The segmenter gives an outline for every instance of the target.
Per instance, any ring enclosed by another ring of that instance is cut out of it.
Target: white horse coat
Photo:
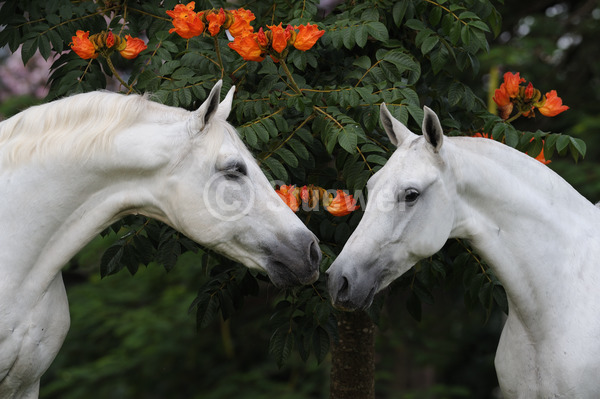
[[[362,220],[329,270],[329,287],[334,303],[345,308],[362,308],[370,305],[373,295],[409,269],[419,260],[434,254],[452,237],[467,239],[493,270],[507,291],[509,314],[497,350],[495,364],[501,389],[505,398],[600,398],[600,210],[582,196],[552,170],[530,157],[493,140],[462,137],[446,138],[435,114],[425,106],[422,137],[413,134],[390,114],[386,107],[381,105],[381,121],[391,140],[398,148],[384,167],[368,181],[369,200]]]

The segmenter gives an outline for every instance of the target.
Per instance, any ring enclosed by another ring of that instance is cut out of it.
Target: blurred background
[[[259,295],[247,299],[243,308],[226,321],[216,322],[200,331],[196,330],[195,312],[187,312],[198,288],[207,278],[198,266],[202,254],[185,254],[170,273],[152,265],[133,276],[123,272],[101,280],[98,265],[104,249],[117,238],[114,234],[95,240],[65,267],[64,275],[71,307],[72,326],[62,350],[42,381],[41,398],[141,398],[266,399],[327,398],[329,394],[329,359],[319,364],[312,358],[306,364],[295,353],[282,369],[269,355],[270,316],[280,293],[267,283],[261,286]],[[554,89],[570,109],[559,116],[532,121],[522,118],[513,123],[517,129],[562,132],[585,140],[588,154],[578,162],[554,155],[549,165],[592,202],[600,201],[600,42],[600,4],[595,0],[560,2],[550,0],[510,1],[495,5],[503,17],[503,32],[492,41],[489,52],[481,57],[479,74],[461,77],[480,98],[488,98],[489,88],[497,88],[505,71],[518,72],[544,93]],[[466,308],[463,289],[446,289],[434,292],[434,305],[424,305],[420,323],[414,320],[401,304],[406,302],[402,292],[391,289],[383,300],[387,302],[379,321],[376,344],[376,396],[381,399],[436,398],[499,398],[493,362],[495,350],[503,322],[503,314],[497,310],[488,317],[482,308]],[[0,48],[0,119],[7,118],[28,106],[42,101],[47,92],[45,85],[51,63],[37,54],[24,67],[19,55]]]

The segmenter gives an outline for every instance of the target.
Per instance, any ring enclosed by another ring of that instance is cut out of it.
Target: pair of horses
[[[311,283],[318,278],[321,255],[317,239],[279,198],[227,119],[231,110],[234,87],[220,103],[221,82],[217,83],[199,109],[193,112],[154,103],[143,97],[98,92],[77,95],[29,109],[0,124],[0,385],[0,399],[37,399],[40,378],[57,354],[69,327],[69,310],[60,268],[101,230],[126,215],[138,213],[162,221],[201,244],[250,267],[265,271],[277,287]],[[368,183],[370,198],[363,219],[328,272],[329,291],[335,305],[349,309],[369,307],[374,295],[419,260],[438,251],[449,237],[466,237],[488,262],[506,287],[510,311],[497,353],[496,366],[505,397],[600,397],[600,384],[595,377],[600,371],[600,324],[597,319],[600,290],[595,289],[600,276],[594,265],[600,253],[600,212],[552,171],[526,156],[491,140],[444,137],[437,116],[426,107],[422,136],[414,135],[381,105],[381,122],[391,141],[398,147],[388,162]]]

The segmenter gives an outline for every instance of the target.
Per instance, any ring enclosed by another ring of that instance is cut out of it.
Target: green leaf
[[[550,134],[545,137],[544,150],[544,154],[546,159],[550,159],[553,155],[556,148],[556,143],[560,135],[558,134]]]
[[[289,140],[288,139],[287,145],[293,150],[296,155],[302,159],[306,160],[309,159],[310,155],[305,145],[300,142],[300,141],[293,138]]]
[[[265,127],[260,123],[253,123],[250,127],[256,134],[259,139],[264,143],[265,143],[269,142],[270,136],[269,138],[269,133]]]
[[[50,44],[49,37],[44,36],[40,36],[38,40],[38,44],[40,55],[46,60],[50,57],[51,53],[51,48]]]
[[[556,146],[556,150],[560,153],[562,153],[569,145],[570,141],[570,137],[565,135],[559,135],[557,139]]]
[[[587,147],[584,141],[580,139],[572,137],[569,137],[571,147],[582,157],[585,157]]]
[[[422,21],[415,19],[411,19],[407,21],[406,20],[405,26],[411,29],[419,31],[425,29],[426,27]]]
[[[318,364],[322,363],[325,358],[329,352],[330,346],[330,340],[329,335],[325,329],[318,325],[312,335],[313,349]]]
[[[356,152],[356,148],[358,140],[358,138],[353,129],[348,126],[344,126],[340,131],[337,137],[339,143],[341,147],[349,153],[353,154]]]
[[[366,70],[370,68],[371,66],[371,61],[369,57],[365,55],[364,55],[354,60],[353,65],[361,68]]]
[[[280,327],[275,331],[271,337],[269,347],[269,353],[275,357],[277,363],[280,368],[285,364],[291,353],[293,346],[293,337],[291,329],[285,325]]]
[[[434,9],[429,12],[429,21],[432,26],[436,26],[440,21],[442,16],[442,8],[438,6],[437,5]]]
[[[471,34],[470,30],[468,25],[463,25],[463,26],[461,29],[461,39],[464,44],[468,46],[470,42]]]
[[[423,43],[421,46],[421,50],[423,54],[424,55],[425,55],[431,51],[438,43],[440,39],[436,36],[434,34],[423,41]]]
[[[394,21],[397,26],[399,26],[403,19],[407,9],[409,1],[396,1],[394,5],[392,10],[392,14]]]
[[[507,126],[508,125],[502,122],[497,122],[493,127],[491,132],[492,134],[493,139],[497,141],[502,141],[505,135],[505,131]]]
[[[518,131],[511,125],[507,123],[505,130],[504,129],[505,137],[505,143],[511,147],[516,148],[517,144],[518,146],[520,136]]]
[[[294,154],[289,150],[285,148],[280,148],[275,151],[275,152],[287,165],[293,168],[299,167],[298,166],[298,160]]]
[[[159,245],[156,255],[156,262],[161,263],[167,272],[171,271],[174,267],[176,263],[178,257],[181,253],[181,247],[175,238],[170,236],[164,239]]]
[[[380,155],[372,154],[370,155],[368,155],[366,159],[368,163],[375,163],[383,166],[384,165],[387,163],[387,158],[384,157]]]
[[[197,298],[197,302],[196,321],[197,329],[201,329],[206,327],[214,321],[218,315],[219,305],[216,295],[212,295],[205,293]]]
[[[123,266],[121,263],[124,251],[124,240],[119,240],[107,249],[104,253],[101,259],[100,265],[101,275],[102,278],[113,274],[119,271]]]
[[[443,69],[444,69],[449,58],[449,54],[448,50],[445,46],[441,46],[431,52],[430,59],[434,73],[436,74]]]
[[[261,162],[265,165],[272,171],[274,176],[278,179],[287,183],[288,179],[288,174],[284,166],[277,160],[272,157],[265,159]]]
[[[368,28],[369,33],[377,40],[384,42],[388,40],[389,36],[388,31],[385,25],[380,22],[371,21],[366,24]]]
[[[364,48],[366,44],[368,39],[369,31],[366,25],[359,25],[355,30],[355,37],[356,43],[359,47]]]
[[[37,50],[38,38],[34,37],[24,42],[21,48],[21,53],[23,64],[27,64],[27,63],[33,56]]]

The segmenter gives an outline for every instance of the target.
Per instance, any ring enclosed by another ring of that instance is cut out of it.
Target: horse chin
[[[339,310],[346,311],[364,310],[369,308],[373,302],[375,296],[378,291],[378,287],[373,285],[368,292],[364,296],[364,291],[359,291],[355,293],[351,296],[337,297],[332,299],[332,303],[335,308]]]
[[[270,258],[267,265],[267,273],[273,284],[277,287],[283,289],[301,285],[306,285],[315,282],[319,277],[319,272],[318,267],[314,270],[312,272],[301,274],[300,275],[285,264],[279,261]]]

